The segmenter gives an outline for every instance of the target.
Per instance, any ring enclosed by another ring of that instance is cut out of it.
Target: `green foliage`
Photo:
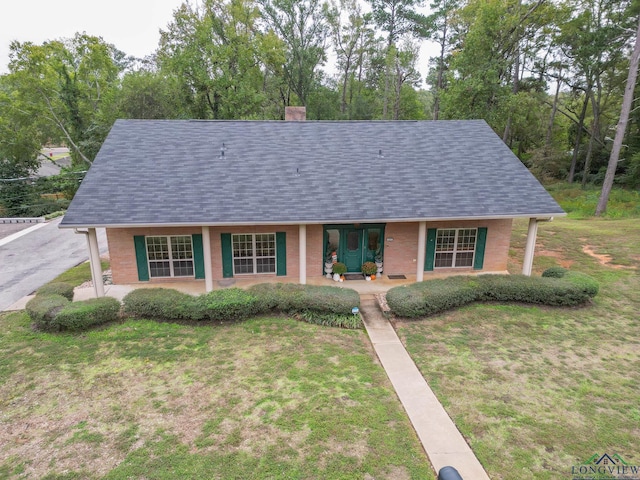
[[[333,264],[333,273],[338,273],[336,274],[342,275],[347,272],[347,268],[345,264],[342,262],[338,262]]]
[[[560,182],[546,185],[547,190],[567,213],[572,218],[584,218],[593,217],[600,194],[600,188],[591,185],[581,188],[580,185]],[[607,206],[607,210],[604,216],[608,218],[618,218],[635,217],[640,216],[640,193],[633,190],[618,187],[614,187],[611,192]]]
[[[598,293],[598,283],[587,275],[576,272],[567,272],[562,278],[552,277],[530,277],[522,275],[483,275],[476,277],[461,276],[427,281],[407,286],[396,287],[388,291],[386,299],[393,313],[408,318],[422,317],[465,305],[474,301],[520,302],[556,306],[574,306],[583,304]]]
[[[273,310],[286,313],[305,312],[313,312],[337,315],[350,315],[352,308],[359,305],[359,295],[353,290],[327,286],[320,286],[278,283],[274,284],[265,283],[250,287],[249,291],[256,295],[261,305],[261,311],[267,312]]]
[[[170,289],[136,289],[123,298],[124,314],[137,318],[144,318],[161,320],[232,321],[239,321],[261,313],[280,312],[291,314],[305,314],[305,318],[316,318],[315,323],[342,325],[350,325],[354,321],[343,317],[351,316],[352,307],[359,305],[359,297],[356,291],[334,287],[276,283],[266,283],[253,286],[246,290],[235,288],[217,290],[195,297]]]
[[[27,303],[25,308],[32,321],[32,326],[36,329],[44,331],[58,330],[55,320],[56,314],[71,302],[68,299],[60,295],[37,295]]]
[[[562,267],[558,266],[554,266],[547,269],[543,272],[541,276],[544,277],[556,278],[560,278],[564,277],[568,270]]]
[[[159,288],[151,288],[147,289],[136,289],[127,294],[123,299],[123,310],[124,314],[132,317],[162,320],[185,320],[189,319],[200,320],[201,318],[195,314],[195,300],[193,296],[178,291],[173,289]]]
[[[374,275],[377,271],[377,267],[375,263],[370,261],[364,263],[361,268],[363,274],[368,275]]]
[[[66,330],[75,331],[84,330],[92,326],[115,321],[118,319],[121,306],[120,302],[114,298],[108,297],[103,297],[68,303],[54,317],[52,324],[62,330]]]
[[[363,328],[362,316],[355,314],[337,314],[321,313],[313,311],[304,311],[296,316],[309,323],[324,326],[328,326],[349,329],[359,329]]]
[[[410,285],[392,288],[387,292],[386,299],[393,313],[407,318],[426,316],[470,303],[476,299],[477,293],[478,279],[471,277],[450,277],[452,278],[431,280]]]
[[[197,319],[202,319],[214,321],[236,321],[248,318],[258,313],[260,304],[256,296],[246,290],[238,288],[225,288],[227,289],[216,290],[197,297],[194,304],[194,312]]]
[[[66,282],[53,282],[46,284],[37,290],[37,295],[58,295],[62,296],[66,298],[70,301],[73,301],[74,291],[74,285]]]

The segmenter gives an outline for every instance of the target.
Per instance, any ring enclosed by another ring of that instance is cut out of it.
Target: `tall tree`
[[[160,47],[158,51],[158,62],[164,74],[172,76],[182,83],[183,96],[193,117],[221,119],[242,118],[252,118],[261,110],[265,97],[263,91],[265,71],[283,59],[280,41],[274,35],[261,32],[257,25],[260,15],[257,5],[250,0],[204,0],[198,7],[185,2],[174,14],[174,18],[165,31],[161,31]]]
[[[429,5],[432,12],[426,19],[426,27],[428,31],[428,37],[437,43],[439,48],[439,55],[435,59],[436,66],[435,81],[433,85],[433,92],[434,96],[433,105],[433,119],[438,121],[440,112],[440,94],[445,85],[445,72],[447,68],[447,57],[449,56],[455,40],[455,30],[452,25],[452,18],[456,11],[460,6],[461,0],[435,0]]]
[[[397,106],[400,101],[399,97],[402,85],[400,71],[404,69],[400,56],[400,51],[411,52],[411,48],[400,49],[400,41],[405,37],[414,36],[423,37],[427,35],[427,20],[425,16],[418,12],[417,8],[423,5],[423,0],[366,0],[371,4],[373,18],[378,28],[386,33],[385,68],[383,95],[383,109],[382,113],[383,119],[389,118],[389,106],[391,102],[393,93],[393,119],[398,119],[399,110]],[[401,81],[400,86],[397,81]]]
[[[71,148],[74,161],[89,164],[97,153],[110,126],[101,124],[99,115],[108,91],[118,86],[120,72],[127,66],[124,54],[100,38],[84,34],[77,34],[71,39],[51,41],[40,45],[29,43],[13,42],[10,47],[10,73],[19,87],[19,99],[15,106],[45,119],[51,126],[51,139],[67,142]]]
[[[283,63],[284,78],[289,91],[282,94],[285,105],[289,105],[291,101],[289,92],[295,94],[302,105],[306,105],[310,94],[319,84],[320,73],[319,68],[327,61],[326,50],[326,43],[329,31],[325,5],[319,0],[258,0],[262,7],[262,14],[269,28],[283,40],[286,50],[286,59]]]
[[[633,95],[636,84],[638,69],[640,61],[640,16],[637,11],[640,11],[640,2],[634,2],[633,9],[636,14],[635,16],[638,21],[634,48],[630,58],[628,75],[622,103],[621,111],[616,130],[616,135],[614,140],[610,157],[601,193],[596,210],[595,215],[599,216],[605,213],[609,197],[611,191],[622,146],[632,105],[634,100]]]

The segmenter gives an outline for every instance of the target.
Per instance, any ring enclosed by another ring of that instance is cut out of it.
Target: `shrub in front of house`
[[[257,298],[259,312],[266,313],[271,311],[286,312],[292,312],[299,311],[304,305],[306,295],[305,290],[306,286],[304,285],[289,283],[264,283],[251,286],[247,290]]]
[[[344,315],[351,315],[352,308],[360,305],[360,299],[358,294],[355,290],[328,286],[317,286],[282,283],[270,284],[265,283],[252,286],[248,290],[256,296],[263,312],[276,310],[280,312],[291,313],[310,311],[321,313]]]
[[[55,320],[56,314],[70,303],[68,299],[61,295],[55,295],[37,295],[26,304],[25,309],[32,322],[32,326],[36,329],[44,331],[51,331],[59,329]]]
[[[161,288],[134,289],[123,298],[123,310],[124,314],[132,317],[162,320],[199,320],[196,315],[195,300],[193,296],[178,291],[173,289]]]
[[[92,326],[115,321],[118,319],[121,305],[117,299],[109,297],[102,297],[69,303],[62,308],[55,316],[53,320],[53,324],[60,329],[74,331],[83,330]]]
[[[386,300],[393,313],[399,316],[411,318],[430,315],[467,304],[475,300],[479,283],[475,277],[452,277],[445,279],[436,279],[405,286],[396,287],[389,290],[386,296]]]
[[[216,290],[196,297],[193,309],[193,314],[196,319],[216,321],[237,321],[247,318],[260,312],[260,303],[255,295],[248,291],[238,288],[227,288],[229,289]]]
[[[561,277],[531,277],[520,275],[483,275],[476,277],[452,277],[445,279],[430,280],[407,286],[396,287],[388,291],[386,299],[391,311],[398,316],[410,318],[421,317],[437,313],[476,301],[519,302],[556,306],[576,306],[586,302],[598,293],[598,283],[592,278],[582,273],[568,271]]]
[[[74,286],[69,283],[65,282],[54,282],[46,284],[37,290],[36,294],[40,296],[47,295],[60,295],[66,298],[70,301],[73,301],[74,293]]]

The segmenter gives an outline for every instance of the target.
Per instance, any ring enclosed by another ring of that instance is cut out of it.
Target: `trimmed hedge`
[[[247,290],[258,297],[259,304],[264,312],[275,310],[286,313],[304,312],[308,311],[339,315],[351,315],[352,308],[360,305],[360,297],[355,290],[334,287],[278,283],[274,284],[265,283],[252,286]]]
[[[63,330],[71,330],[73,331],[82,330],[92,326],[118,320],[121,304],[117,299],[109,297],[102,297],[79,301],[70,303],[63,307],[54,317],[53,324]]]
[[[194,305],[194,313],[195,319],[204,319],[214,321],[236,321],[245,319],[260,312],[260,305],[258,299],[251,293],[245,290],[238,288],[227,288],[229,289],[215,290],[210,292],[196,297]]]
[[[149,288],[145,289],[136,289],[127,294],[123,299],[123,311],[125,315],[137,318],[145,318],[163,320],[184,320],[189,319],[200,320],[200,317],[195,318],[194,297],[185,293],[172,289],[162,288]]]
[[[74,286],[69,283],[65,282],[54,282],[46,284],[37,290],[36,294],[41,296],[44,295],[60,295],[66,298],[70,301],[73,301],[74,293]]]
[[[465,276],[431,280],[407,286],[396,287],[388,291],[386,299],[391,311],[398,316],[411,318],[427,316],[476,301],[520,302],[556,306],[573,306],[583,304],[598,293],[599,286],[595,280],[585,274],[567,271],[561,278],[553,277],[531,277],[520,275],[483,275],[475,277]]]
[[[359,295],[353,290],[334,287],[277,283],[255,285],[246,290],[235,288],[217,290],[195,297],[170,289],[136,289],[123,298],[124,314],[134,317],[162,320],[177,320],[238,321],[256,315],[275,311],[295,315],[311,323],[338,326],[346,328],[361,328],[360,316],[355,316],[351,313],[353,306],[359,306]]]
[[[39,330],[47,331],[58,330],[59,328],[55,321],[56,315],[65,307],[71,303],[68,299],[60,295],[55,295],[37,295],[26,304],[25,308],[32,321],[32,326]]]

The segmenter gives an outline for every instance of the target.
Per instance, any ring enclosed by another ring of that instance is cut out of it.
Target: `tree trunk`
[[[556,89],[550,117],[545,141],[545,151],[548,152],[551,146],[553,128],[558,107],[559,95],[561,84],[562,68],[559,68]]]
[[[433,117],[434,121],[439,119],[440,102],[440,94],[443,88],[444,70],[444,60],[446,47],[447,29],[448,24],[446,14],[445,16],[443,29],[442,36],[442,40],[440,44],[440,55],[438,61],[438,69],[434,102]]]
[[[574,148],[572,160],[568,177],[568,183],[573,183],[579,150],[586,113],[587,107],[589,102],[589,98],[591,87],[589,86],[585,94],[585,100],[583,104],[582,111],[578,123],[578,129],[575,143]]]
[[[593,150],[594,142],[599,133],[599,121],[600,111],[599,107],[601,96],[601,87],[598,82],[598,91],[597,100],[592,91],[591,99],[593,112],[594,117],[591,130],[589,143],[583,171],[582,182],[582,187],[584,188],[587,182],[588,176],[590,172],[591,162],[593,154]]]
[[[637,76],[640,59],[640,19],[639,17],[634,49],[630,60],[630,64],[627,81],[623,98],[620,117],[618,123],[611,153],[601,193],[595,214],[597,216],[602,215],[606,210],[609,196],[612,188],[618,161],[627,125],[630,112],[633,102],[633,97]]]

